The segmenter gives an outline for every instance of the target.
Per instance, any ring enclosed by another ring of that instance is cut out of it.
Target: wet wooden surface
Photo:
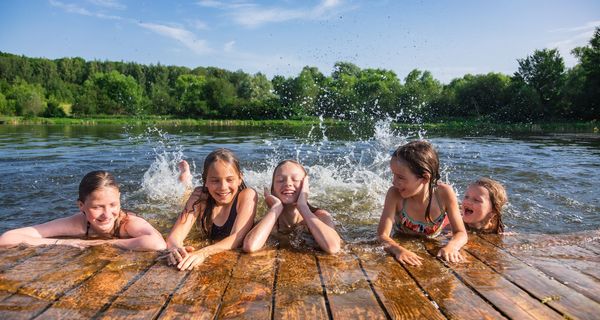
[[[597,319],[600,311],[600,232],[587,232],[570,235],[470,235],[469,243],[461,250],[467,261],[463,263],[447,263],[434,257],[444,242],[421,239],[398,239],[400,243],[423,258],[423,266],[404,266],[373,244],[347,245],[341,253],[332,256],[319,252],[289,248],[272,248],[253,254],[244,254],[233,251],[215,255],[193,271],[177,271],[156,253],[125,252],[107,246],[83,250],[62,246],[5,248],[0,250],[0,319],[230,319],[541,319]]]

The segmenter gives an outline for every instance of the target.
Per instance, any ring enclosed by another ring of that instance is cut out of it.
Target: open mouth
[[[464,216],[468,216],[472,214],[473,214],[473,210],[469,209],[467,209],[465,208],[463,212],[464,212]]]

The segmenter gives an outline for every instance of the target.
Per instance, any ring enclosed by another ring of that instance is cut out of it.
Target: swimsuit
[[[225,223],[221,227],[213,223],[211,227],[210,238],[212,240],[221,240],[230,235],[235,221],[237,216],[237,203],[239,192],[235,197],[231,207],[229,215]],[[208,207],[203,214],[212,214],[212,212],[207,212]]]
[[[406,198],[403,202],[403,207],[399,215],[399,220],[394,225],[396,231],[401,233],[417,235],[423,235],[429,238],[435,238],[441,234],[445,226],[449,224],[448,216],[446,211],[442,212],[433,222],[423,222],[412,219],[406,212]],[[442,207],[436,193],[434,193],[440,210]]]
[[[112,235],[111,234],[112,238],[120,238],[120,231],[121,221],[122,223],[121,214],[124,212],[120,210],[119,215],[114,224]],[[85,237],[89,238],[90,224],[90,222],[86,220],[87,222],[86,228]],[[129,213],[125,212],[125,216],[129,215],[127,214]],[[85,217],[85,212],[84,215]]]

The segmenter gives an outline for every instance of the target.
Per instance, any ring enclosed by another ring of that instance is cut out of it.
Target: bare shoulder
[[[250,200],[250,201],[258,199],[257,198],[257,192],[252,188],[246,188],[239,192],[239,199],[243,201],[247,201]]]
[[[453,188],[449,185],[444,183],[438,183],[437,187],[437,191],[440,197],[441,198],[445,200],[451,200],[456,198],[456,193],[455,193]]]
[[[314,212],[314,215],[318,217],[320,219],[325,218],[329,218],[330,220],[332,216],[331,215],[328,211],[319,208],[319,209]]]

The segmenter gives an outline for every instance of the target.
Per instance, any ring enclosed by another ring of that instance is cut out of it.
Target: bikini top
[[[434,238],[440,235],[445,227],[449,224],[448,216],[446,211],[442,212],[436,219],[431,222],[427,222],[417,221],[411,218],[406,212],[406,198],[403,202],[403,207],[399,215],[399,219],[394,225],[397,232],[416,235],[423,235],[429,238]],[[438,204],[439,208],[443,208],[437,195],[434,191],[435,198]]]
[[[120,238],[120,230],[121,224],[124,219],[129,213],[121,210],[118,217],[115,221],[113,229],[111,236],[113,238]],[[89,221],[87,221],[86,228],[85,237],[89,237],[89,233],[90,229],[91,226]],[[124,215],[125,217],[122,216]]]
[[[239,192],[238,192],[233,201],[230,211],[229,215],[225,223],[221,227],[213,223],[211,227],[210,238],[212,240],[221,240],[226,237],[230,235],[237,216],[237,203]],[[212,214],[212,212],[207,212],[208,207],[203,214]]]

